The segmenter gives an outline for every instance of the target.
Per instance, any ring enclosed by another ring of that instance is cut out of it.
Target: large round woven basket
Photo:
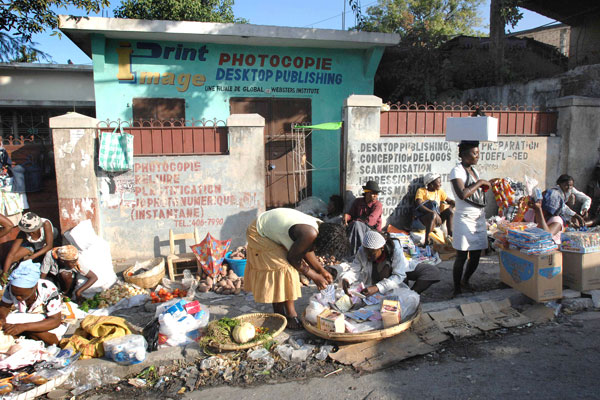
[[[287,320],[283,315],[274,313],[253,313],[249,314],[244,314],[232,319],[238,319],[242,322],[250,322],[256,327],[263,327],[268,328],[271,338],[274,338],[280,334],[285,328],[287,324]],[[255,341],[243,344],[231,343],[224,344],[213,342],[209,343],[210,347],[223,351],[237,351],[246,349],[261,345],[270,339],[263,339],[261,340]]]
[[[315,335],[324,339],[340,342],[356,343],[371,340],[380,340],[394,336],[407,330],[421,317],[421,306],[417,310],[409,319],[402,323],[386,329],[377,330],[358,333],[342,333],[328,332],[321,330],[306,320],[304,313],[302,316],[302,323],[307,331]]]
[[[165,262],[163,257],[157,257],[132,266],[123,272],[123,276],[125,281],[136,285],[145,289],[156,287],[165,275]],[[136,271],[143,268],[149,271],[137,275],[133,275]]]

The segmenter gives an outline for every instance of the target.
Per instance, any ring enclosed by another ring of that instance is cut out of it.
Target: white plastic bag
[[[419,294],[412,290],[408,288],[404,287],[400,287],[389,292],[385,294],[386,299],[392,296],[396,296],[400,302],[401,310],[401,321],[405,321],[409,318],[413,316],[417,309],[420,303],[420,298]]]
[[[117,281],[117,277],[114,271],[109,243],[100,237],[96,237],[96,241],[80,253],[79,260],[79,264],[88,268],[97,275],[98,279],[94,284],[83,293],[83,297],[87,298],[91,298],[97,293],[99,293],[111,287]],[[78,276],[76,290],[86,282],[85,278]]]
[[[103,345],[106,357],[122,365],[128,365],[137,364],[145,360],[147,343],[145,339],[142,335],[138,335],[132,334],[111,339],[104,342]]]
[[[317,324],[317,316],[326,308],[316,299],[314,294],[310,299],[307,307],[305,311],[305,317],[309,322],[313,324]]]

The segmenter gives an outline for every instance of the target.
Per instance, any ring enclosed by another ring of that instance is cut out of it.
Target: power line
[[[331,20],[352,12],[353,11],[346,11],[345,13],[341,13],[336,15],[317,22],[313,23],[303,26],[303,28],[307,28],[321,23],[324,22]],[[374,1],[372,2],[367,4],[363,7],[365,8],[375,4],[379,2],[378,1]]]

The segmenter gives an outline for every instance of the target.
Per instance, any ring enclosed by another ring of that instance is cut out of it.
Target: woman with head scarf
[[[47,253],[42,263],[41,270],[41,279],[49,279],[59,288],[61,292],[70,297],[74,294],[77,299],[82,298],[83,292],[92,286],[98,279],[97,275],[87,267],[81,265],[78,261],[79,254],[77,248],[72,245],[68,245],[55,248]],[[86,278],[86,282],[75,291],[78,273]]]
[[[365,235],[361,246],[349,269],[340,273],[338,277],[342,287],[346,291],[353,282],[362,282],[367,286],[363,291],[364,295],[369,296],[377,293],[390,294],[395,290],[401,288],[409,288],[404,282],[415,281],[411,289],[419,294],[440,280],[440,272],[436,266],[425,263],[417,264],[406,260],[401,243],[396,239],[385,237],[380,233],[375,231],[369,231]]]
[[[474,167],[479,159],[479,141],[462,141],[459,145],[459,157],[462,161],[449,173],[455,198],[456,206],[453,222],[454,232],[453,241],[453,247],[457,250],[457,254],[453,269],[454,295],[460,294],[463,288],[470,290],[469,280],[478,266],[482,250],[487,249],[488,245],[487,232],[487,226],[485,216],[485,193],[491,186],[490,182],[479,178],[479,174]],[[463,276],[463,267],[468,258],[466,270]]]
[[[244,290],[253,294],[255,302],[272,304],[274,312],[286,316],[289,329],[303,329],[295,308],[295,300],[301,296],[299,273],[314,281],[320,291],[333,282],[333,277],[324,268],[317,257],[323,255],[341,258],[347,253],[348,243],[344,227],[338,224],[324,223],[313,217],[296,210],[285,208],[277,208],[262,213],[248,228],[246,234],[248,243],[247,254],[247,264],[244,276]]]
[[[564,228],[563,220],[560,215],[564,206],[564,198],[557,188],[551,188],[543,194],[542,199],[537,201],[530,200],[529,204],[530,208],[525,214],[524,218],[526,222],[535,222],[539,228],[544,230],[552,234],[553,239],[556,244],[560,245],[561,241],[561,233]]]
[[[418,231],[425,230],[425,239],[424,244],[428,244],[429,240],[429,234],[437,227],[446,222],[447,233],[450,238],[453,234],[452,229],[452,222],[455,204],[454,200],[448,198],[447,194],[441,187],[441,175],[436,173],[428,173],[423,180],[425,187],[419,188],[416,193],[415,198],[416,210],[415,208],[414,219],[410,230]]]
[[[8,274],[11,265],[19,261],[32,260],[36,261],[41,259],[47,252],[53,248],[53,242],[58,233],[48,219],[41,218],[35,213],[29,212],[23,215],[18,225],[19,230],[21,231],[17,237],[13,242],[10,250],[4,262],[3,271],[5,275]]]
[[[24,335],[31,339],[44,341],[47,345],[58,344],[59,340],[66,331],[66,327],[61,324],[62,299],[55,285],[49,281],[40,278],[40,264],[27,260],[14,269],[9,278],[9,282],[0,301],[0,328],[8,335],[17,336]],[[16,311],[9,312],[14,305]]]

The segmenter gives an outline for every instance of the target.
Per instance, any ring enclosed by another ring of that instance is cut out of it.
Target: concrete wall
[[[256,114],[230,116],[227,121],[229,130],[229,155],[149,157],[134,157],[134,171],[117,174],[108,174],[98,171],[101,224],[103,237],[110,242],[113,258],[140,258],[169,253],[169,228],[176,233],[192,232],[196,226],[203,238],[208,233],[221,240],[233,239],[232,246],[246,244],[245,232],[248,225],[265,208],[264,149],[263,140],[264,118]],[[189,248],[181,247],[180,252],[190,252]],[[186,243],[187,247],[195,243]]]
[[[378,181],[382,191],[380,199],[384,205],[384,217],[391,223],[397,226],[403,226],[411,217],[416,189],[422,186],[422,177],[429,172],[439,172],[442,176],[443,188],[449,195],[453,196],[448,176],[452,168],[459,162],[457,144],[453,142],[446,142],[444,137],[422,136],[387,137],[383,138],[379,136],[379,110],[376,106],[376,96],[362,96],[362,99],[350,98],[347,102],[344,121],[346,126],[344,141],[347,146],[345,152],[346,173],[345,186],[348,195],[361,196],[361,186],[368,180]],[[551,186],[561,172],[557,163],[561,150],[561,137],[518,137],[503,137],[496,143],[487,142],[480,145],[481,155],[477,168],[483,178],[509,177],[522,182],[525,175],[537,179],[541,187]],[[489,198],[489,215],[495,211],[493,198]]]
[[[550,105],[559,111],[558,124],[558,131],[561,136],[561,147],[560,158],[557,159],[561,173],[567,173],[575,178],[575,184],[580,190],[584,190],[592,175],[593,170],[600,157],[600,99],[576,96],[570,96],[554,100]]]
[[[100,231],[97,189],[97,182],[94,164],[95,160],[96,128],[98,123],[96,119],[73,112],[61,116],[50,118],[49,123],[52,133],[54,151],[59,214],[61,232],[65,232],[84,220],[91,219],[96,232]]]
[[[30,105],[50,106],[63,105],[80,105],[93,106],[95,100],[93,79],[91,66],[20,63],[0,63],[0,105],[11,105],[15,106]]]
[[[550,106],[551,102],[557,98],[574,95],[600,98],[600,64],[578,67],[551,78],[533,80],[526,83],[514,83],[501,86],[485,87],[466,90],[458,94],[441,94],[438,99],[438,103],[481,103],[511,105],[522,105],[537,106],[543,109]]]
[[[596,9],[596,13],[588,13],[581,16],[582,20],[576,26],[572,27],[570,41],[570,51],[569,67],[572,68],[579,65],[592,64],[600,63],[600,47],[598,43],[600,40],[600,14]]]
[[[97,232],[110,243],[112,256],[116,259],[139,259],[169,254],[169,228],[176,233],[193,232],[195,226],[203,237],[209,232],[218,239],[233,239],[232,246],[245,245],[245,231],[250,222],[265,209],[264,146],[264,118],[256,114],[232,115],[227,120],[229,132],[229,155],[149,157],[134,157],[134,170],[122,173],[107,173],[97,168],[97,147],[96,132],[97,120],[73,113],[51,119],[53,134],[59,202],[61,230],[66,231],[86,219],[91,219]],[[179,252],[189,252],[189,248],[182,247]]]

